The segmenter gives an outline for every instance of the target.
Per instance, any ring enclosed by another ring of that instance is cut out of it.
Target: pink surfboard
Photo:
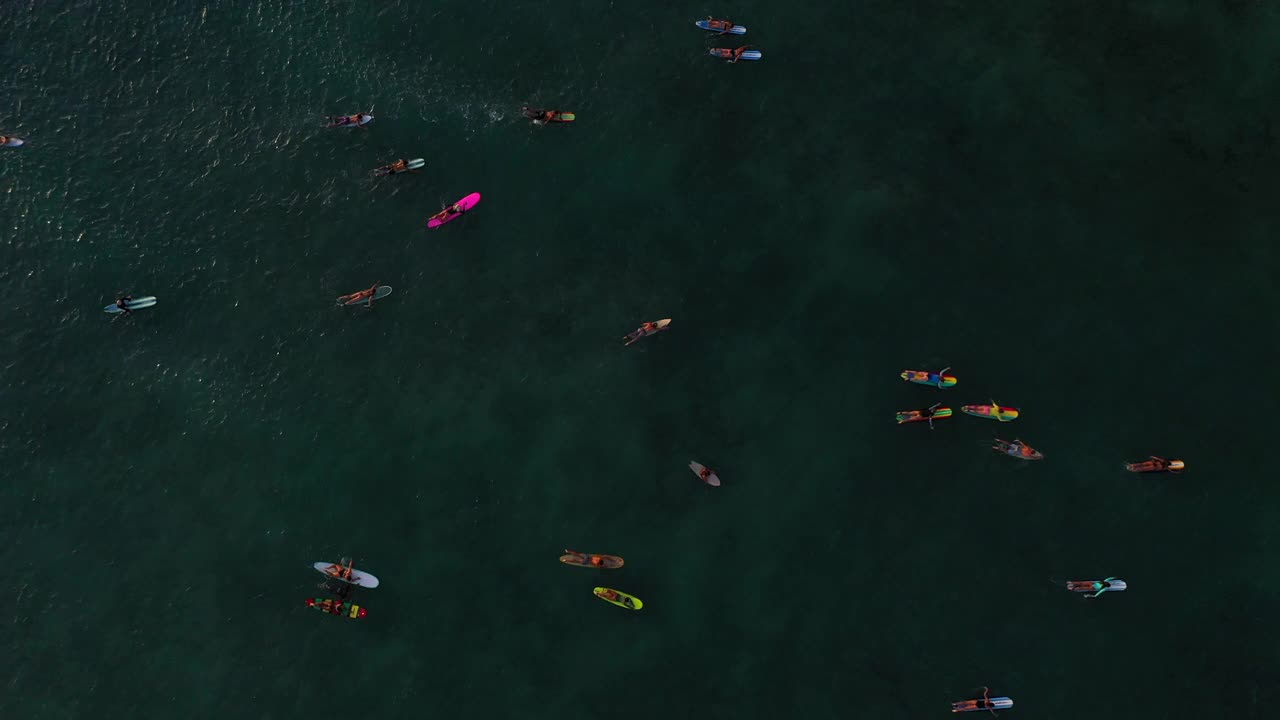
[[[476,206],[480,202],[481,196],[479,193],[471,193],[454,204],[460,208],[462,212],[434,216],[428,220],[427,228],[435,228],[447,223],[455,219]]]

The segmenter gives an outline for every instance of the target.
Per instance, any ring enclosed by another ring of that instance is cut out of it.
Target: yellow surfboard
[[[620,607],[633,610],[640,610],[643,606],[642,601],[635,597],[617,590],[601,587],[594,587],[594,594],[601,599]]]

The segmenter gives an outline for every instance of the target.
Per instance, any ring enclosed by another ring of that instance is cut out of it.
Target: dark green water
[[[1268,459],[1278,324],[1280,9],[1263,2],[902,3],[694,4],[312,2],[112,3],[56,1],[15,5],[0,20],[0,132],[27,138],[27,147],[0,152],[0,273],[9,296],[0,366],[0,560],[10,571],[0,625],[0,709],[10,718],[401,717],[478,718],[918,718],[939,716],[977,684],[1016,698],[1016,718],[1262,718],[1280,696],[1275,470]],[[349,554],[383,583],[354,597],[370,611],[360,623],[323,616],[302,606],[320,579],[307,565]],[[731,67],[701,55],[709,42],[690,23],[715,11],[745,24],[765,60]],[[892,424],[894,410],[995,399],[1023,410],[1011,427],[960,416],[929,429]],[[555,562],[562,547],[625,555],[625,569],[601,575]],[[1128,593],[1084,601],[1048,579],[1124,577]],[[897,380],[902,368],[951,365],[961,382],[944,394]],[[1120,465],[1155,453],[1187,460],[1184,476],[1131,476]],[[371,311],[335,309],[331,299],[379,281],[397,290]],[[524,102],[576,111],[576,125],[533,129],[518,118]],[[113,322],[99,309],[122,291],[160,296],[156,307]],[[1027,466],[986,449],[993,434],[1023,438],[1048,456]],[[427,233],[427,216],[473,190],[485,199],[468,217]],[[369,131],[319,129],[320,117],[376,106]],[[427,157],[424,173],[374,182],[367,171],[400,157]],[[642,321],[672,316],[673,330],[624,349],[617,339]],[[647,607],[632,614],[591,598],[600,583],[639,595]],[[684,466],[692,458],[717,468],[726,485],[707,489]]]

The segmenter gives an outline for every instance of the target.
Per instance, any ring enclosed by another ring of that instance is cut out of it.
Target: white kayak
[[[697,476],[710,486],[719,487],[721,482],[717,475],[701,464],[692,460],[688,466]],[[707,477],[703,478],[704,471],[709,473]]]
[[[157,304],[157,298],[153,296],[145,296],[143,297],[138,297],[126,302],[126,308],[131,311],[151,307]],[[104,311],[111,314],[118,314],[124,312],[115,302],[104,307]]]
[[[318,562],[313,564],[314,568],[331,579],[368,588],[376,588],[379,584],[379,580],[371,574],[357,569],[353,569],[351,579],[349,580],[339,577],[333,573],[346,567],[335,563]]]

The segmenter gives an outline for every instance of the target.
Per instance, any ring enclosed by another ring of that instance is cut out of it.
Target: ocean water
[[[0,559],[6,569],[0,709],[7,718],[311,717],[329,712],[375,718],[915,718],[941,715],[978,685],[1015,698],[1019,718],[1261,718],[1280,697],[1276,490],[1268,451],[1278,325],[1280,8],[1251,0],[978,4],[892,2],[702,5],[684,3],[130,2],[14,2],[0,18],[0,130],[29,142],[0,152],[0,274],[9,295],[0,361]],[[356,623],[306,609],[321,579],[308,565],[346,555],[383,582],[352,595],[370,614]],[[995,401],[1022,409],[1007,427],[960,415],[929,428],[893,424],[895,410]],[[1085,601],[1050,582],[1114,575],[1129,581],[1128,592]],[[607,574],[556,563],[562,548],[624,555],[627,567]],[[961,383],[947,392],[902,383],[898,371],[951,366]],[[1121,465],[1154,454],[1186,460],[1182,476],[1129,475]],[[428,233],[426,217],[475,190],[484,200],[464,218]],[[333,298],[379,282],[396,290],[371,310],[333,307]],[[518,113],[524,103],[577,112],[574,125],[531,128]],[[100,309],[122,293],[158,295],[158,306],[114,321]],[[989,451],[991,437],[1022,438],[1047,456],[1028,465]],[[743,39],[707,38],[691,22],[712,13],[748,26]],[[753,43],[765,59],[732,66],[705,56],[707,46]],[[636,614],[594,600],[592,586],[616,586],[645,600]],[[423,173],[372,180],[373,167],[414,156],[428,159]],[[369,129],[321,129],[324,116],[373,109]],[[672,330],[622,348],[622,334],[664,316]],[[716,468],[725,486],[706,488],[685,467],[692,458]]]

